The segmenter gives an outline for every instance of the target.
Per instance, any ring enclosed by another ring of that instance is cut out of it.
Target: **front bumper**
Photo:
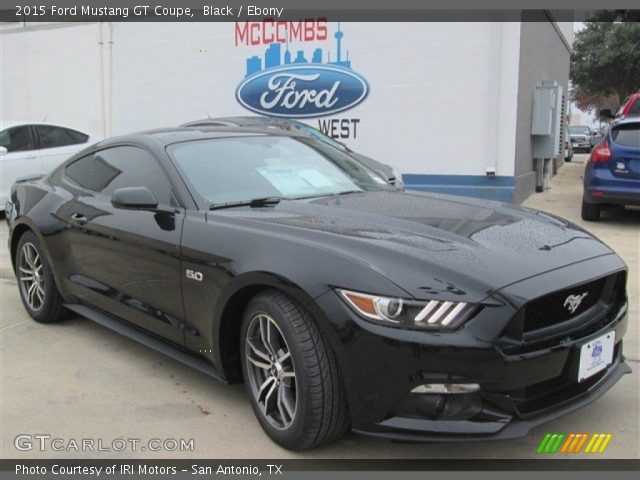
[[[622,376],[633,371],[619,356],[605,373],[603,377],[598,377],[598,381],[580,394],[544,413],[525,419],[509,415],[489,407],[479,411],[476,416],[477,420],[442,420],[442,421],[402,417],[392,417],[381,422],[372,429],[368,430],[353,429],[358,433],[373,436],[383,437],[401,441],[459,441],[494,440],[523,437],[528,434],[531,429],[589,405],[599,398],[619,381]]]
[[[627,325],[627,305],[625,301],[567,334],[556,334],[552,340],[537,338],[534,348],[502,342],[506,330],[517,309],[510,305],[485,309],[456,332],[424,332],[391,328],[372,324],[358,317],[332,291],[315,300],[316,305],[331,319],[337,337],[333,343],[347,393],[353,429],[360,433],[407,441],[496,439],[524,436],[533,427],[578,409],[594,401],[606,392],[626,373],[631,372],[622,355],[622,341]],[[613,363],[604,370],[581,383],[574,379],[581,344],[614,330],[616,340]],[[455,395],[444,395],[447,405],[435,411],[431,394],[415,394],[410,391],[417,386],[430,383],[476,383],[480,385],[480,392]]]

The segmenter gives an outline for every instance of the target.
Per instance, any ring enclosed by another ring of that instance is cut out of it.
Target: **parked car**
[[[611,127],[600,144],[594,148],[586,167],[584,178],[584,192],[582,204],[582,216],[584,220],[595,221],[599,219],[602,207],[609,205],[640,205],[640,117],[629,116],[615,122]]]
[[[328,143],[334,147],[341,149],[348,153],[371,169],[377,172],[392,185],[400,189],[404,189],[404,184],[401,173],[390,166],[353,151],[343,143],[336,140],[317,129],[305,123],[295,120],[262,116],[237,116],[233,117],[220,117],[193,121],[182,124],[181,127],[226,126],[252,126],[278,128],[287,131],[296,131],[321,141]]]
[[[613,119],[614,122],[629,117],[636,117],[640,116],[640,92],[631,95],[625,99],[614,116],[610,109],[603,109],[599,111],[599,116],[604,119]]]
[[[573,146],[570,140],[569,131],[567,127],[565,125],[564,130],[564,158],[566,162],[571,162],[573,158]]]
[[[296,451],[334,441],[350,428],[373,435],[413,441],[511,438],[525,435],[531,428],[593,402],[630,371],[621,352],[627,324],[626,265],[609,247],[578,226],[545,213],[497,202],[439,194],[396,190],[343,150],[307,136],[271,128],[221,127],[164,129],[107,139],[76,155],[43,178],[20,181],[11,189],[9,248],[23,304],[33,320],[47,324],[62,319],[66,308],[227,382],[244,381],[254,411],[264,431],[278,444]]]
[[[582,125],[578,126],[569,126],[570,141],[571,141],[573,152],[590,152],[594,144],[594,133],[589,126]]]
[[[621,118],[632,116],[636,116],[640,115],[640,92],[633,94],[626,99],[625,100],[616,114],[616,117]]]
[[[572,143],[568,140],[567,139],[564,143],[564,158],[566,162],[571,162],[573,158],[573,148]]]
[[[0,167],[2,171],[2,179],[0,183],[0,211],[4,211],[5,204],[8,199],[11,186],[18,177],[34,174],[42,174],[51,170],[72,155],[88,145],[98,140],[98,138],[71,128],[46,123],[30,122],[9,122],[1,121],[0,126]]]

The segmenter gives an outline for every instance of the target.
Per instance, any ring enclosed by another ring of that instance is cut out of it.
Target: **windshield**
[[[247,136],[193,141],[175,144],[169,147],[168,151],[194,193],[205,206],[244,201],[264,197],[278,197],[288,199],[330,195],[356,191],[391,189],[381,177],[344,153],[327,145],[316,142],[311,139],[273,136]]]
[[[294,121],[292,124],[293,128],[299,130],[301,133],[310,137],[326,143],[332,146],[341,150],[346,150],[346,147],[341,143],[335,140],[331,137],[325,134],[319,130],[309,125],[305,124],[301,122]]]
[[[570,134],[574,134],[589,135],[590,131],[589,127],[583,126],[573,126],[569,127]]]

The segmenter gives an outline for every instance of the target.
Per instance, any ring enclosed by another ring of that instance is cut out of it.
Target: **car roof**
[[[214,126],[276,126],[286,124],[299,124],[300,122],[290,119],[277,117],[261,116],[228,116],[224,117],[207,118],[188,122],[181,125],[181,127],[188,127],[206,125],[208,124]]]
[[[631,115],[616,120],[612,123],[611,127],[616,127],[621,125],[632,124],[636,124],[640,123],[640,115]]]
[[[25,125],[37,125],[52,126],[66,128],[83,133],[86,133],[86,131],[79,129],[79,128],[57,123],[51,123],[42,121],[18,120],[0,120],[0,130],[6,130],[4,129]]]
[[[295,132],[289,132],[263,127],[219,126],[199,126],[195,127],[175,127],[147,130],[109,138],[96,144],[96,147],[104,147],[116,144],[124,144],[128,142],[135,142],[159,144],[166,146],[177,143],[198,140],[246,136],[255,136],[260,135],[269,136],[306,137]]]

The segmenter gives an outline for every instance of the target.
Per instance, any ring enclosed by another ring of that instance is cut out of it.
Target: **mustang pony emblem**
[[[588,294],[588,291],[580,295],[571,295],[566,298],[563,306],[567,307],[567,308],[572,314],[576,311],[582,301]]]

